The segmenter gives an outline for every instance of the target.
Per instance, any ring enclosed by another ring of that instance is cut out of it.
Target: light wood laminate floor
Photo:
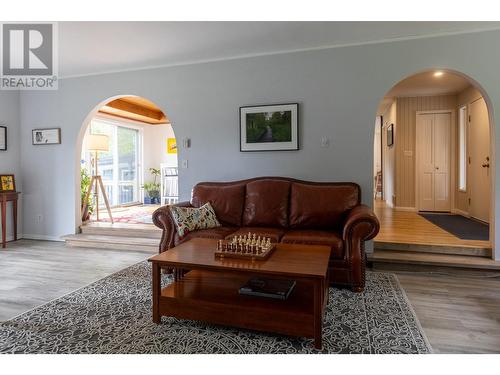
[[[430,222],[415,212],[395,210],[387,205],[383,201],[377,200],[374,203],[374,210],[380,221],[380,230],[374,241],[411,244],[438,245],[472,247],[486,247],[491,248],[490,241],[466,240],[462,240]]]
[[[0,249],[0,321],[4,321],[31,309],[82,287],[147,258],[154,253],[141,252],[105,249],[78,248],[66,247],[63,242],[22,240],[9,243],[6,249]]]
[[[448,276],[420,272],[387,271],[396,273],[436,353],[500,353],[500,279],[488,271],[462,274],[452,270]],[[10,243],[7,249],[0,251],[0,320],[6,320],[32,308],[47,302],[149,257],[146,252],[139,252],[65,247],[63,243],[42,241],[21,240],[15,243]]]
[[[406,293],[433,348],[436,353],[500,353],[500,273],[495,274],[487,271],[470,273],[466,272],[462,275],[456,271],[441,271],[452,275],[434,274],[426,272],[407,272],[395,271],[402,286]]]

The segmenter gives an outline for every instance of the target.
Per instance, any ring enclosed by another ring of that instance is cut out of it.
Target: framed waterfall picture
[[[298,103],[251,106],[240,107],[240,152],[257,151],[275,151],[298,150],[299,146],[298,123]]]

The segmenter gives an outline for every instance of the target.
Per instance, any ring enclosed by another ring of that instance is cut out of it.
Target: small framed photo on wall
[[[0,126],[0,151],[7,151],[7,127],[3,126]]]
[[[394,125],[392,124],[390,124],[387,129],[387,146],[390,147],[393,145],[394,141],[394,136],[393,129]]]
[[[15,180],[14,175],[0,175],[0,192],[14,192],[16,191],[15,184]]]
[[[61,144],[61,128],[51,128],[49,129],[32,129],[32,145],[42,145]]]

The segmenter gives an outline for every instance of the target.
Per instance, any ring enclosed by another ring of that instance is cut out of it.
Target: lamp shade
[[[107,135],[95,134],[89,134],[87,140],[87,149],[90,151],[109,151],[109,139]]]

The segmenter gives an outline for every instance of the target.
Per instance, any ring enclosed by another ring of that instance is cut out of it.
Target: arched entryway
[[[492,259],[494,244],[494,182],[495,150],[494,124],[489,97],[479,84],[471,78],[459,72],[443,69],[429,69],[404,78],[393,86],[384,96],[380,103],[375,121],[374,160],[373,168],[374,188],[373,196],[375,209],[381,220],[381,230],[375,241],[375,249],[390,250],[402,250],[432,253],[480,256]]]
[[[75,198],[77,216],[76,220],[78,227],[84,221],[128,224],[150,224],[152,212],[162,204],[175,203],[178,195],[177,164],[177,145],[174,132],[166,113],[153,102],[145,98],[133,95],[120,95],[103,100],[86,117],[79,134],[76,147],[76,174],[75,179],[77,194]]]

